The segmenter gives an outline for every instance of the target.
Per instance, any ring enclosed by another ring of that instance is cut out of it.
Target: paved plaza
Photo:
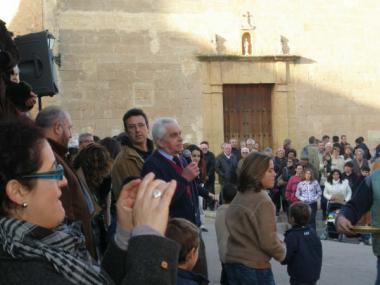
[[[322,242],[323,250],[323,261],[321,278],[318,284],[323,285],[370,285],[374,284],[376,275],[376,259],[372,252],[372,247],[361,244],[355,239],[349,239],[343,243],[336,241],[327,240]],[[215,235],[213,212],[208,212],[206,219],[206,226],[209,232],[203,234],[206,246],[210,285],[220,284],[220,270],[221,270],[217,247],[216,234]],[[272,267],[275,279],[277,285],[289,284],[289,278],[285,267],[272,259]],[[279,229],[283,228],[283,224],[279,223]]]

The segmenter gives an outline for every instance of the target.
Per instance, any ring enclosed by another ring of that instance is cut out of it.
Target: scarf
[[[62,224],[54,230],[43,228],[29,223],[25,221],[2,217],[0,219],[0,242],[3,250],[14,258],[39,258],[48,261],[58,273],[63,275],[66,279],[75,284],[108,284],[110,283],[107,277],[101,270],[99,266],[93,262],[84,245],[84,239],[80,229],[80,223]]]

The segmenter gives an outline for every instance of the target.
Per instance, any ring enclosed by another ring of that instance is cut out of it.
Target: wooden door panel
[[[252,138],[259,142],[262,148],[272,145],[271,103],[271,94],[273,86],[272,84],[246,84],[242,85],[223,85],[224,126],[225,141],[228,141],[232,136],[240,140],[245,140],[248,138]]]

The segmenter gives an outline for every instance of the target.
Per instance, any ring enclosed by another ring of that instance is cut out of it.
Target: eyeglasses
[[[40,172],[34,173],[27,175],[22,176],[23,179],[34,179],[53,180],[62,180],[64,176],[64,169],[62,165],[61,164],[57,164],[55,170],[46,172]]]
[[[140,129],[146,127],[146,124],[144,123],[140,123],[136,124],[133,124],[127,125],[127,129],[132,130],[136,129]]]

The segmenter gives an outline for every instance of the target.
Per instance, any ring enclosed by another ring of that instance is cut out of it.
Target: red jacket
[[[296,175],[294,175],[290,177],[287,184],[285,194],[285,198],[289,203],[293,203],[298,201],[297,197],[295,195],[298,183],[301,181],[301,177]]]

